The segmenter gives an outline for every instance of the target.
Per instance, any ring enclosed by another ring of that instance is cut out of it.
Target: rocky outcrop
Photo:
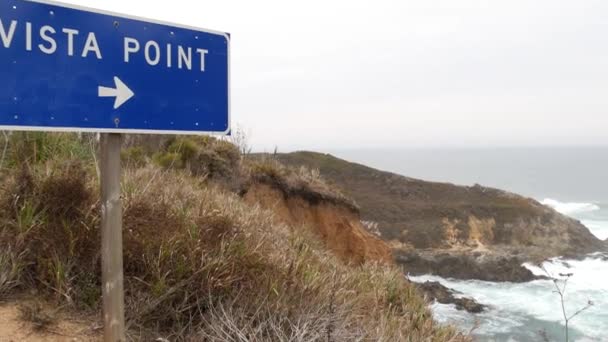
[[[473,279],[498,282],[504,281],[517,282],[526,282],[539,278],[521,264],[528,260],[523,257],[495,251],[489,252],[472,252],[467,250],[457,251],[431,250],[394,250],[396,262],[404,266],[408,273],[415,275],[430,274],[459,279]]]
[[[460,196],[451,203],[443,201],[432,202],[432,199],[418,202],[418,208],[407,209],[410,218],[402,231],[409,238],[405,239],[415,248],[424,249],[474,249],[483,250],[493,246],[507,246],[511,248],[519,248],[521,252],[531,253],[533,258],[563,255],[579,255],[599,251],[604,247],[601,241],[579,222],[563,215],[550,208],[543,205],[534,200],[499,190],[479,186],[469,187],[459,187],[449,184],[442,184],[447,193],[459,192]]]
[[[459,294],[459,292],[441,285],[439,282],[434,282],[428,281],[424,283],[416,284],[416,287],[420,290],[431,300],[435,300],[442,304],[454,304],[457,310],[464,310],[471,313],[482,313],[487,307],[475,301],[474,299],[466,297],[456,297],[455,294]]]
[[[468,186],[423,181],[373,169],[362,165],[345,161],[326,154],[307,152],[297,152],[278,156],[282,162],[294,166],[302,165],[319,169],[322,176],[355,200],[360,205],[362,219],[376,223],[382,238],[393,246],[398,262],[403,264],[409,273],[433,273],[448,277],[489,280],[524,281],[531,279],[532,275],[520,265],[524,262],[535,262],[556,256],[581,257],[589,253],[606,250],[606,243],[598,239],[582,224],[534,200],[511,193],[478,185]]]
[[[453,185],[443,185],[448,189],[465,192],[467,196],[462,195],[459,206],[447,205],[439,207],[428,206],[422,210],[410,212],[412,219],[402,232],[408,245],[395,251],[398,262],[403,264],[413,274],[431,273],[447,277],[493,281],[509,281],[520,282],[534,279],[533,273],[521,266],[524,262],[537,262],[556,256],[579,258],[593,252],[604,250],[606,246],[579,222],[563,215],[548,207],[542,205],[535,200],[498,190],[479,186],[458,188]]]
[[[351,206],[317,199],[313,201],[305,197],[294,194],[287,195],[271,184],[255,183],[250,185],[244,194],[244,199],[250,203],[256,203],[265,208],[273,210],[278,219],[293,227],[308,227],[324,241],[328,248],[348,263],[378,262],[392,263],[392,257],[390,248],[386,243],[366,230],[361,223],[358,212]]]

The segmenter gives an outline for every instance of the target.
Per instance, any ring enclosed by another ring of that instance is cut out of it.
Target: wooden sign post
[[[122,205],[120,196],[121,162],[120,158],[121,140],[121,133],[101,133],[101,154],[100,158],[101,188],[101,227],[102,249],[102,283],[104,330],[104,342],[125,342],[124,303],[123,280],[122,218]]]

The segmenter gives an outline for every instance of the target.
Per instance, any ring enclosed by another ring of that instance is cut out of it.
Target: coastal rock
[[[456,252],[448,252],[441,250],[426,250],[422,251],[412,250],[408,251],[400,250],[395,250],[394,253],[396,262],[403,265],[409,274],[414,275],[432,274],[440,276],[461,279],[473,279],[498,282],[502,281],[519,282],[526,282],[539,278],[524,267],[520,265],[525,261],[518,256],[509,256],[499,253],[494,252],[481,254],[464,251]]]
[[[444,286],[438,282],[428,281],[424,283],[416,284],[417,288],[421,290],[429,299],[434,300],[442,304],[455,304],[456,309],[460,310],[464,310],[471,313],[482,313],[486,308],[486,306],[478,303],[473,299],[465,297],[455,297],[454,294],[458,294],[458,292]]]

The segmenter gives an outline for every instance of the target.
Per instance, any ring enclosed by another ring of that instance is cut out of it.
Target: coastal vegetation
[[[303,203],[324,204],[358,216],[358,208],[354,201],[325,182],[320,174],[307,168],[290,168],[273,159],[251,160],[242,156],[238,147],[227,141],[206,137],[159,138],[153,141],[148,137],[132,137],[123,150],[122,200],[124,209],[124,258],[126,314],[129,340],[286,341],[465,341],[469,339],[449,327],[439,325],[433,320],[426,301],[413,284],[406,280],[400,268],[370,252],[355,260],[347,253],[337,253],[340,246],[310,227],[311,223],[304,220],[281,220],[280,213],[256,203],[251,186],[262,183],[277,189],[285,198],[296,197]],[[55,324],[53,317],[59,311],[99,321],[101,286],[99,216],[99,172],[96,164],[97,142],[94,135],[26,133],[15,133],[7,136],[0,165],[0,302],[9,303],[26,299],[43,304],[23,307],[21,318],[44,329]],[[352,241],[360,244],[371,238],[351,226],[347,232],[360,232]],[[85,333],[94,340],[100,333],[92,327]],[[382,242],[373,240],[376,252]],[[45,310],[49,305],[60,310]]]

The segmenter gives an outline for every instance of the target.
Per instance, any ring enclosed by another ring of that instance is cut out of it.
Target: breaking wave
[[[488,306],[488,311],[475,315],[456,310],[454,306],[434,303],[431,308],[438,322],[454,324],[465,331],[474,329],[473,334],[478,341],[522,342],[543,340],[541,333],[546,334],[552,342],[563,340],[564,326],[559,295],[555,292],[554,283],[546,278],[525,283],[497,283],[474,280],[461,280],[449,279],[431,275],[409,277],[413,282],[437,281],[448,287],[459,291],[461,296],[469,296]],[[559,275],[568,273],[572,274],[565,295],[565,307],[570,315],[591,302],[591,306],[570,322],[571,340],[576,342],[599,341],[607,341],[608,331],[608,262],[603,254],[595,254],[583,260],[568,260],[556,257],[543,263],[545,270],[531,264],[523,265],[537,275],[547,275],[546,271],[552,276],[562,279]]]
[[[573,215],[595,211],[600,210],[600,207],[596,204],[592,203],[576,202],[561,202],[557,200],[547,198],[540,202],[550,207],[563,214],[568,215]]]

